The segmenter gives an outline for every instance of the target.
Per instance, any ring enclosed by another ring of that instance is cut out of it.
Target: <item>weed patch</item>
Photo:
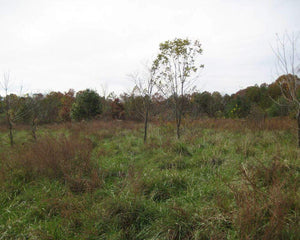
[[[242,182],[239,186],[230,186],[231,189],[234,194],[237,207],[233,221],[237,228],[242,239],[256,239],[260,238],[267,239],[286,239],[289,235],[289,239],[297,239],[299,232],[297,226],[299,222],[299,216],[296,214],[299,213],[299,198],[298,194],[299,184],[299,172],[298,172],[278,161],[274,161],[268,164],[260,163],[254,166],[244,167],[241,168]]]
[[[5,161],[10,162],[10,170],[7,172],[12,172],[12,178],[23,178],[24,182],[29,182],[39,178],[46,177],[50,179],[56,179],[67,184],[73,192],[81,192],[90,191],[100,186],[101,185],[99,168],[95,165],[91,159],[91,154],[93,147],[91,141],[88,139],[73,138],[72,136],[67,137],[63,134],[58,137],[46,136],[40,139],[35,143],[30,143],[22,146],[10,155],[11,159],[6,159]]]

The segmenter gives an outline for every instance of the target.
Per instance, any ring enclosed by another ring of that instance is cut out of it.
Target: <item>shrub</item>
[[[76,97],[75,101],[72,106],[71,113],[71,118],[75,120],[91,119],[97,115],[102,113],[102,108],[101,101],[100,97],[97,92],[94,91],[89,89],[86,89],[86,90],[78,92],[76,95]]]

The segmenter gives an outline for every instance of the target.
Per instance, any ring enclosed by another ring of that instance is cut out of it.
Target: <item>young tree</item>
[[[63,96],[64,95],[60,92],[56,92],[52,91],[51,92],[44,96],[43,97],[41,100],[41,120],[40,118],[41,123],[48,123],[59,122],[60,120],[60,118],[59,113],[62,106],[62,104],[61,100]]]
[[[184,95],[191,92],[194,88],[194,83],[196,79],[193,75],[200,69],[204,67],[204,65],[199,63],[199,57],[202,53],[201,45],[198,40],[192,41],[188,39],[183,39],[177,38],[173,40],[161,43],[159,47],[159,53],[153,64],[153,71],[154,69],[158,88],[162,91],[164,95],[171,96],[173,105],[173,109],[175,117],[177,134],[178,140],[180,137],[180,128],[184,107],[183,101]]]
[[[16,94],[10,94],[8,93],[10,85],[10,76],[8,72],[3,75],[3,81],[0,85],[3,89],[5,93],[5,101],[4,99],[5,109],[6,121],[8,125],[9,133],[10,145],[13,146],[15,142],[14,143],[13,128],[14,124],[21,123],[30,123],[33,139],[36,140],[36,131],[38,119],[40,115],[41,109],[40,105],[40,101],[35,95],[31,97],[27,94],[21,97],[21,90],[18,97]]]
[[[281,76],[275,81],[279,84],[281,91],[282,95],[286,101],[295,106],[297,112],[296,115],[297,121],[298,143],[298,147],[300,147],[300,96],[296,93],[299,89],[300,85],[300,80],[299,76],[300,70],[300,52],[298,52],[296,47],[300,44],[299,37],[299,33],[297,37],[293,34],[289,35],[287,33],[281,37],[278,35],[276,35],[276,48],[273,48],[273,51],[276,57],[277,62],[276,67],[278,76]]]
[[[112,119],[115,120],[125,120],[125,108],[124,103],[120,101],[120,99],[116,97],[112,102],[111,100],[111,109]]]
[[[10,97],[8,94],[10,81],[10,77],[9,73],[4,73],[3,77],[3,81],[1,84],[1,86],[5,93],[5,108],[6,120],[8,125],[9,133],[10,145],[12,146],[14,145],[13,132],[13,123],[11,110]]]
[[[64,93],[61,97],[60,100],[61,104],[58,115],[59,115],[59,120],[65,122],[67,121],[71,121],[71,118],[70,114],[72,106],[75,100],[75,92],[73,89],[69,89],[69,91]]]
[[[4,113],[5,112],[4,109],[4,99],[0,94],[0,114]]]
[[[134,81],[135,85],[133,93],[134,93],[141,97],[142,101],[142,109],[141,114],[144,120],[144,143],[146,143],[147,139],[147,135],[149,118],[149,114],[151,105],[151,101],[155,84],[154,77],[155,72],[155,68],[150,68],[146,66],[143,72],[132,74],[131,77]]]

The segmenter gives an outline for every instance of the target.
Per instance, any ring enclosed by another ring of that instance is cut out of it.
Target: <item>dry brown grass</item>
[[[98,169],[91,159],[92,147],[93,149],[92,143],[89,139],[72,136],[67,137],[64,135],[57,136],[59,137],[46,136],[33,143],[25,144],[14,149],[12,149],[10,153],[3,162],[7,162],[6,170],[10,169],[11,172],[21,171],[25,181],[32,181],[37,178],[42,177],[46,177],[52,179],[56,179],[65,183],[69,186],[72,192],[84,192],[93,190],[101,185],[100,174]]]
[[[232,215],[232,220],[239,231],[241,239],[285,239],[286,236],[294,236],[296,240],[299,233],[294,231],[298,228],[293,225],[299,223],[299,216],[295,213],[299,212],[299,202],[297,194],[297,190],[299,187],[299,177],[297,177],[297,170],[292,166],[285,165],[277,160],[268,165],[260,163],[259,165],[246,168],[242,166],[241,171],[243,181],[241,185],[237,186],[229,186],[234,194],[235,200],[237,207],[235,214]]]
[[[242,131],[248,129],[253,131],[258,130],[286,130],[297,129],[296,120],[289,117],[273,117],[275,118],[257,119],[259,120],[251,119],[220,119],[206,118],[194,120],[188,119],[183,120],[183,126],[191,127],[195,126],[199,127],[216,129],[223,130],[233,130]],[[46,124],[42,125],[44,128],[55,131],[63,129],[68,129],[74,132],[79,132],[83,131],[86,133],[92,133],[99,130],[107,129],[113,132],[122,129],[136,130],[140,129],[143,125],[143,123],[134,121],[108,120],[110,121],[96,120],[91,121],[71,122]],[[13,129],[20,130],[29,130],[31,126],[22,124],[16,124]],[[7,126],[2,124],[0,127],[0,132],[4,132],[7,131]],[[152,124],[159,125],[164,124],[160,121],[152,121]],[[165,122],[165,124],[173,125],[174,123],[170,121]]]
[[[223,130],[243,131],[247,129],[252,131],[261,130],[270,130],[268,131],[277,130],[291,130],[296,129],[296,120],[292,119],[288,117],[282,117],[280,118],[268,118],[264,120],[258,121],[247,119],[203,119],[188,121],[188,119],[185,123],[187,127],[194,127],[192,126],[198,127],[209,128]]]
[[[109,130],[120,129],[125,129],[136,130],[140,128],[142,126],[141,123],[133,121],[112,120],[109,121],[95,120],[91,120],[93,121],[85,121],[69,123],[66,124],[62,127],[65,128],[72,129],[78,131],[76,130],[92,131],[92,132],[105,129],[111,129]]]

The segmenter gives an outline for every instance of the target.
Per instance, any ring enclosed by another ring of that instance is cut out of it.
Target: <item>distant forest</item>
[[[14,94],[7,94],[7,96],[0,96],[0,124],[6,124],[6,113],[9,108],[10,119],[16,124],[42,124],[66,122],[74,120],[79,121],[92,119],[113,120],[111,119],[142,121],[144,120],[144,107],[145,97],[134,93],[124,93],[117,96],[113,92],[105,96],[100,96],[96,91],[88,89],[76,93],[71,89],[67,92],[51,92],[47,94],[37,93],[37,94],[18,96]],[[202,92],[196,91],[192,93],[184,95],[183,101],[184,107],[183,116],[186,118],[196,119],[205,117],[212,118],[248,118],[263,119],[267,117],[290,116],[295,118],[297,109],[287,101],[286,97],[283,96],[284,92],[279,83],[286,76],[284,75],[277,79],[274,83],[257,85],[248,87],[230,95],[223,95],[218,92],[211,93],[206,91]],[[165,96],[157,92],[152,95],[150,102],[150,120],[155,121],[162,120],[166,121],[173,120],[173,111],[170,106],[173,96]],[[297,91],[298,98],[300,98],[300,87]]]

